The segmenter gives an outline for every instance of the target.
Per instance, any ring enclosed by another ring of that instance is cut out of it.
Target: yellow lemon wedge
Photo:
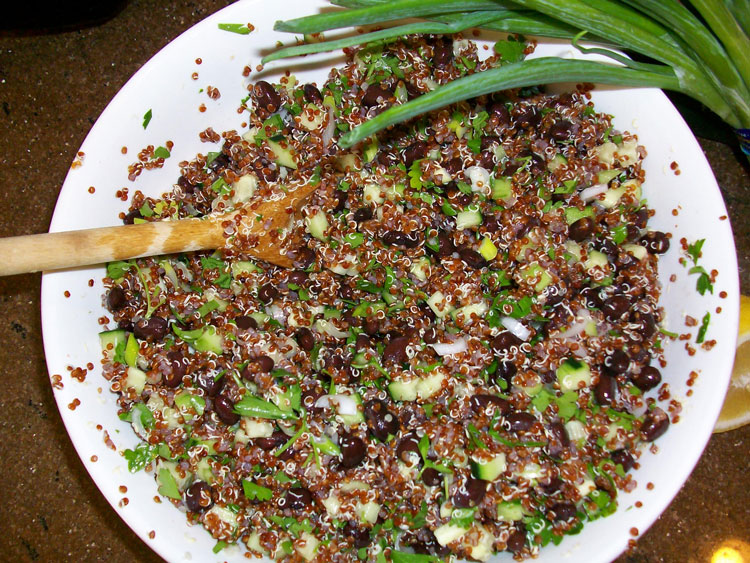
[[[730,385],[719,417],[714,429],[715,433],[728,431],[750,423],[750,297],[742,295],[740,302],[740,311],[739,332],[735,360]]]

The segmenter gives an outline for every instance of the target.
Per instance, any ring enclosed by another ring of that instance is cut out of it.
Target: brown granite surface
[[[8,37],[0,35],[0,237],[46,231],[60,187],[78,146],[108,101],[137,69],[173,37],[227,3],[221,0],[194,0],[182,2],[131,1],[116,18],[98,27],[58,34]],[[45,366],[40,323],[40,274],[0,278],[0,524],[0,561],[100,561],[123,562],[160,560],[117,516],[89,478],[70,443],[54,403]],[[750,541],[750,426],[712,438],[693,475],[665,513],[641,539],[633,552],[617,560],[623,563],[667,561],[709,561],[712,552],[726,540]],[[702,141],[729,206],[739,252],[743,293],[750,293],[750,179],[746,164],[717,142]]]

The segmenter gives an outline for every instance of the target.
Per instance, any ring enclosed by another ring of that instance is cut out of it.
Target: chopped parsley
[[[247,24],[233,23],[219,23],[217,27],[221,30],[226,31],[237,34],[244,35],[248,35],[251,31]]]
[[[705,338],[709,325],[711,317],[710,312],[705,312],[707,313],[703,316],[701,325],[698,331],[696,339],[696,343],[700,344],[704,342]]]
[[[152,118],[152,110],[150,109],[144,114],[143,119],[143,123],[142,125],[144,129],[146,129],[150,122]]]

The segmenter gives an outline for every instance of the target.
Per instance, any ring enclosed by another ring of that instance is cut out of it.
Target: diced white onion
[[[460,338],[452,342],[446,343],[436,343],[430,345],[438,355],[443,356],[451,355],[459,353],[465,351],[467,348],[467,343],[465,339]]]
[[[271,305],[266,308],[266,312],[274,319],[279,322],[283,324],[286,320],[286,315],[280,307],[276,305]]]
[[[588,323],[592,320],[591,316],[587,310],[581,309],[575,317],[575,322],[569,328],[562,332],[552,336],[558,339],[568,339],[577,336],[584,331]]]
[[[315,408],[322,408],[334,406],[337,413],[341,415],[355,415],[359,411],[357,410],[358,404],[351,396],[342,394],[336,394],[334,395],[324,395],[318,398],[315,404]]]
[[[314,325],[314,329],[320,332],[325,333],[335,338],[340,339],[348,337],[350,333],[345,331],[341,331],[330,322],[330,321],[322,319],[318,319]]]
[[[322,136],[323,145],[328,146],[332,140],[335,130],[336,125],[335,120],[335,116],[333,108],[329,106],[328,109],[328,122]]]
[[[515,336],[526,342],[529,338],[531,333],[529,329],[516,319],[511,317],[503,317],[501,320],[501,324],[510,332]]]
[[[491,193],[490,176],[489,172],[485,168],[478,166],[471,166],[465,170],[464,174],[471,184],[472,191],[487,194]]]
[[[598,184],[593,186],[586,188],[579,193],[579,197],[585,202],[591,201],[608,190],[608,186],[605,184]]]

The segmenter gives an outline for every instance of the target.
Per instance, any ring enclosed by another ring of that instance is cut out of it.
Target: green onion
[[[422,18],[430,21],[412,23],[353,37],[288,48],[269,55],[264,61],[315,52],[329,51],[358,43],[392,40],[411,33],[453,33],[470,27],[567,39],[582,52],[603,54],[621,64],[562,59],[554,57],[525,60],[462,77],[404,104],[393,107],[342,136],[338,144],[343,148],[351,147],[382,129],[429,111],[484,94],[506,89],[561,82],[589,82],[628,86],[654,87],[678,91],[699,101],[737,130],[750,127],[750,2],[746,0],[691,0],[687,3],[670,0],[496,0],[333,0],[334,4],[345,6],[345,10],[329,12],[277,23],[275,29],[306,34],[354,26],[380,24],[407,18]],[[656,63],[634,61],[617,52],[600,47],[582,48],[577,42],[585,36],[587,40],[628,52],[634,52]]]

